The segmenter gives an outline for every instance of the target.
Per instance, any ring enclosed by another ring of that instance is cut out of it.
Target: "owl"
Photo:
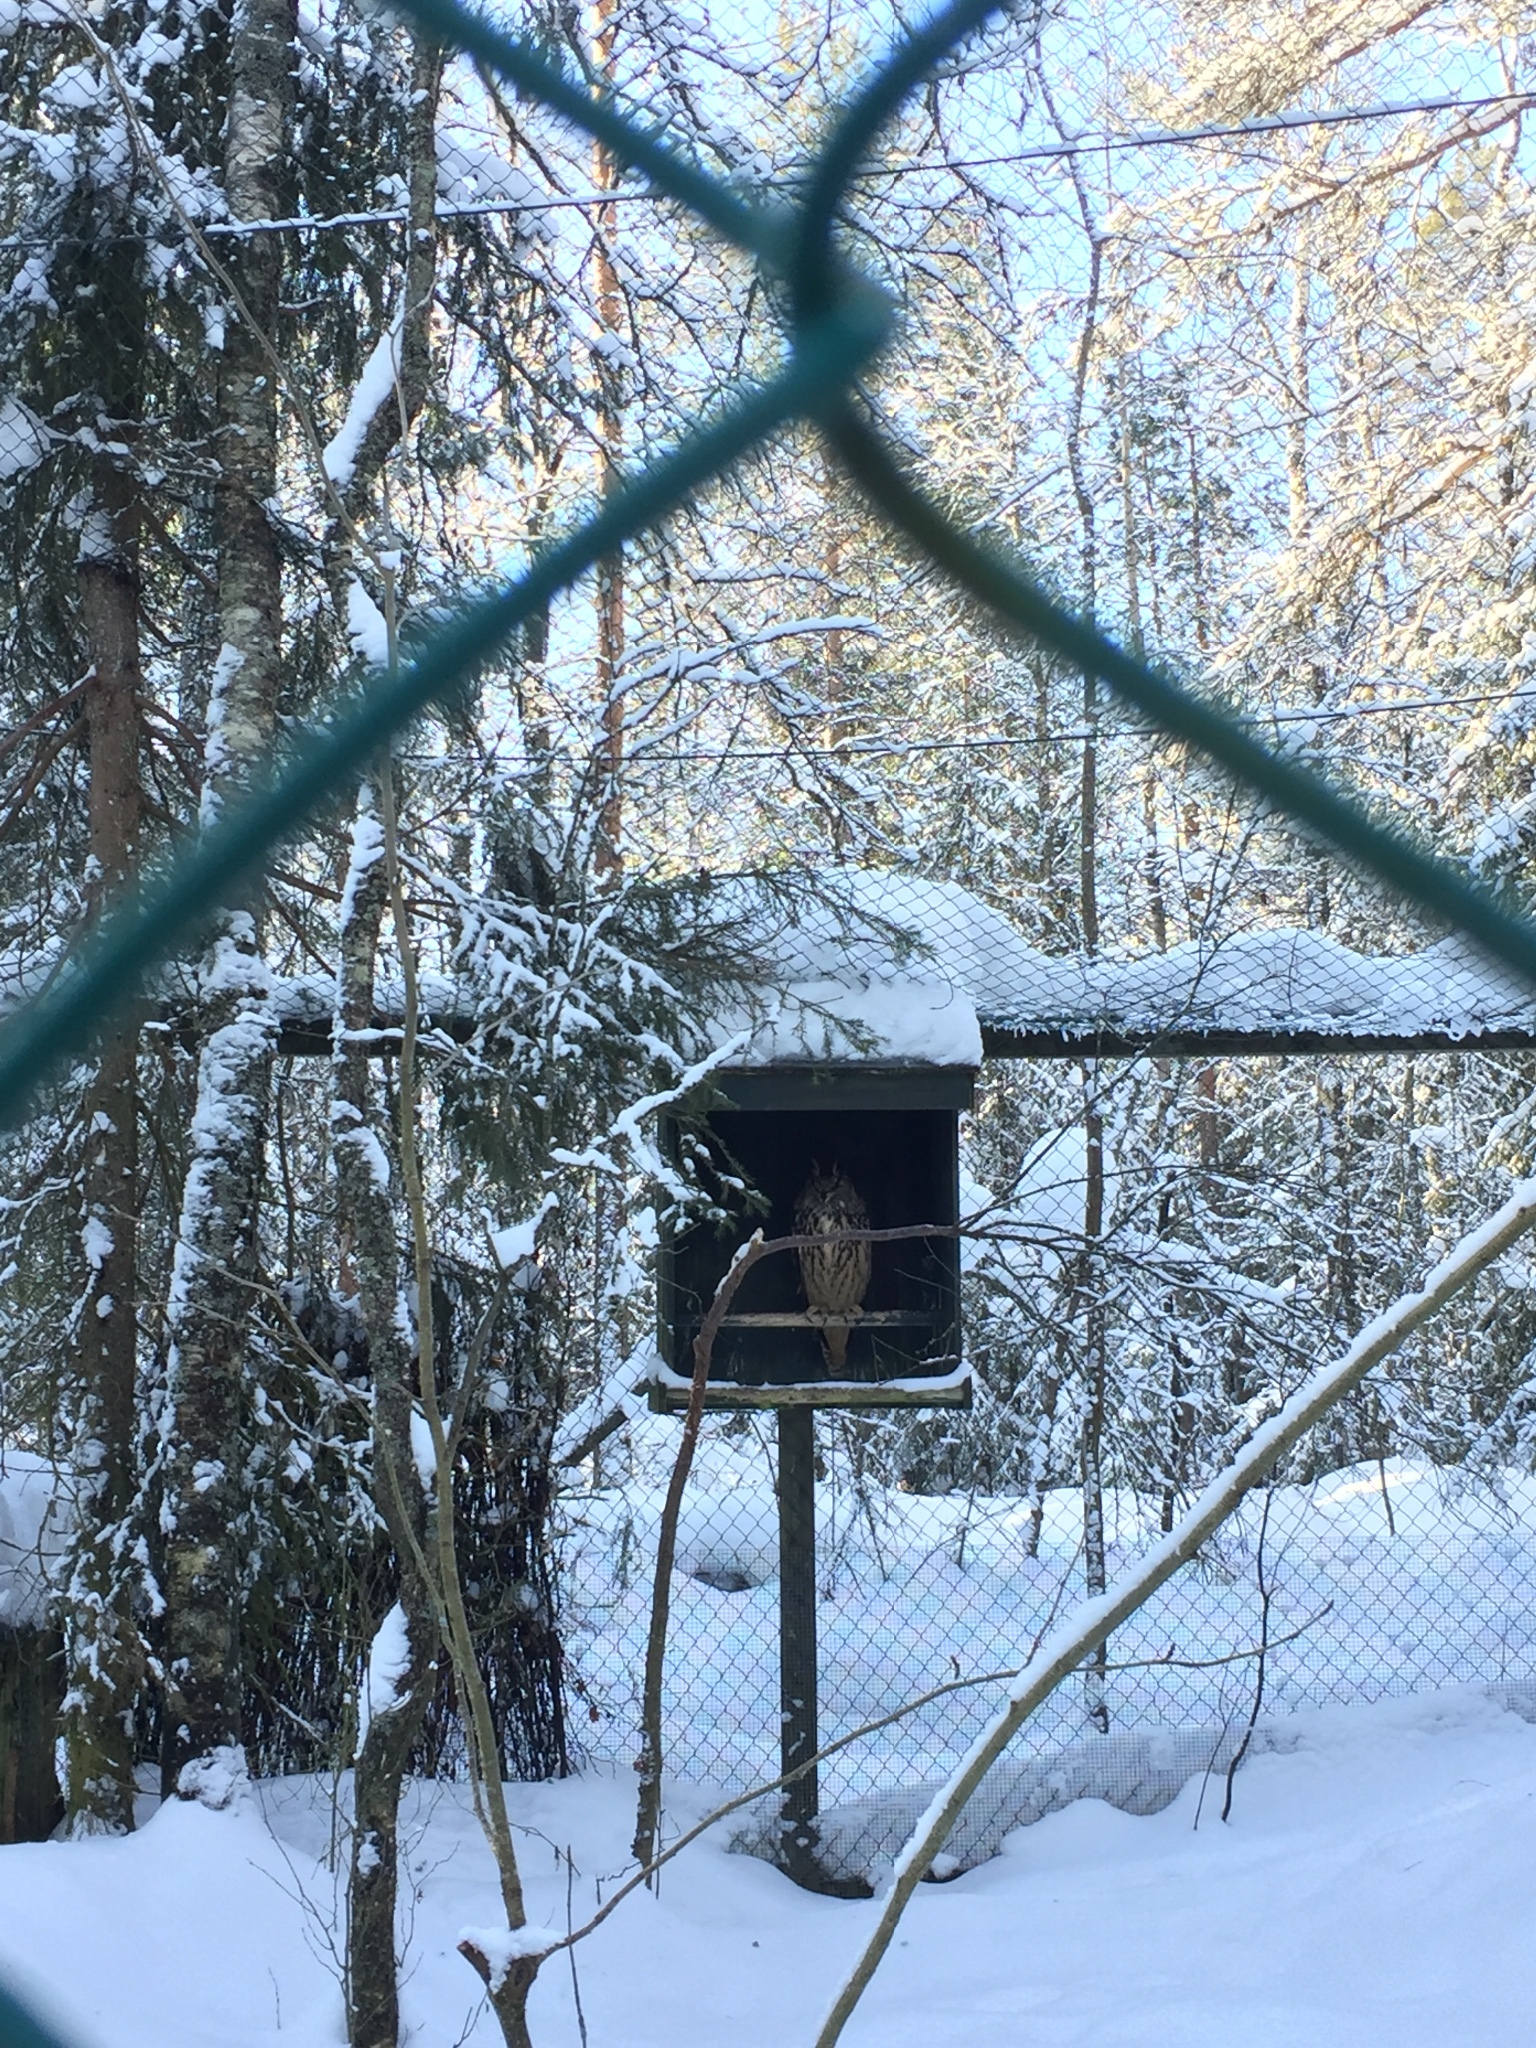
[[[843,1242],[802,1247],[798,1253],[802,1282],[809,1309],[825,1314],[852,1315],[861,1311],[871,1276],[871,1246],[866,1242]],[[863,1199],[840,1167],[824,1174],[816,1165],[796,1200],[794,1215],[796,1235],[820,1235],[869,1227],[869,1214]],[[835,1378],[845,1372],[849,1333],[846,1328],[825,1328],[823,1337],[829,1374]]]

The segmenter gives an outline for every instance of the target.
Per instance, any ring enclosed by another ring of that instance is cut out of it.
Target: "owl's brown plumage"
[[[825,1314],[852,1315],[861,1311],[871,1276],[871,1246],[866,1242],[836,1242],[802,1247],[798,1253],[802,1282],[809,1309]],[[830,1174],[814,1169],[795,1201],[795,1230],[798,1235],[825,1235],[870,1227],[867,1206],[845,1173],[835,1167]],[[823,1331],[829,1373],[836,1377],[845,1371],[849,1333],[846,1328],[828,1328]]]

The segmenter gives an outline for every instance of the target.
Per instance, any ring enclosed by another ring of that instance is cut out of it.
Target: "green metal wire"
[[[845,193],[878,131],[952,49],[1002,9],[998,0],[957,0],[897,43],[865,89],[842,112],[805,176],[798,208],[782,211],[712,175],[534,43],[509,37],[453,0],[396,0],[418,27],[463,52],[595,138],[621,162],[755,259],[791,312],[791,355],[780,375],[742,395],[671,453],[650,463],[568,537],[541,552],[524,575],[443,626],[420,658],[339,705],[330,718],[291,745],[262,786],[207,834],[158,886],[118,913],[45,995],[24,1008],[0,1031],[0,1122],[17,1120],[43,1076],[89,1042],[91,1034],[158,964],[195,937],[215,908],[252,881],[272,851],[360,773],[414,718],[450,697],[506,644],[514,629],[621,544],[666,517],[760,443],[799,417],[819,422],[837,456],[899,533],[1006,627],[1108,685],[1154,722],[1252,790],[1266,807],[1326,842],[1400,898],[1463,932],[1536,986],[1536,929],[1401,829],[1383,823],[1329,782],[1267,747],[1243,720],[1136,659],[1048,597],[1019,562],[962,531],[909,477],[860,394],[859,380],[893,330],[893,309],[838,251],[833,230]]]
[[[909,34],[838,118],[812,168],[795,222],[795,238],[788,260],[796,322],[810,322],[824,318],[836,302],[840,273],[830,237],[835,217],[871,143],[909,95],[952,48],[1002,9],[1001,0],[951,0],[927,25]],[[828,392],[833,402],[842,394]]]
[[[58,2036],[49,2030],[0,1983],[0,2048],[65,2048]]]
[[[453,0],[397,0],[411,20],[587,132],[625,166],[757,261],[791,311],[791,354],[780,375],[745,392],[669,454],[650,463],[569,536],[541,552],[523,575],[441,627],[424,654],[336,707],[329,719],[291,745],[260,788],[207,834],[143,900],[120,911],[44,996],[25,1007],[0,1030],[0,1121],[16,1121],[44,1075],[77,1050],[154,967],[195,938],[216,908],[252,882],[266,859],[423,712],[447,700],[505,646],[515,629],[625,541],[659,522],[766,439],[800,417],[818,422],[841,463],[901,536],[1008,630],[1104,682],[1149,719],[1249,788],[1270,811],[1318,837],[1401,899],[1460,930],[1536,986],[1536,929],[1399,827],[1381,821],[1332,784],[1265,745],[1243,719],[1138,660],[1048,597],[1019,560],[963,531],[921,490],[880,430],[858,382],[892,332],[895,315],[881,294],[853,271],[834,239],[839,207],[873,139],[910,93],[965,38],[1000,10],[997,0],[958,0],[899,42],[865,89],[842,113],[804,179],[799,207],[788,211],[712,175],[534,43],[509,37]],[[61,2048],[55,2037],[0,1987],[0,2048]]]
[[[1008,557],[959,530],[907,475],[863,410],[845,402],[826,426],[827,435],[848,470],[892,523],[1008,629],[1108,684],[1170,736],[1184,741],[1259,796],[1267,808],[1327,843],[1402,900],[1463,931],[1504,964],[1536,984],[1536,924],[1507,910],[1492,895],[1401,830],[1383,823],[1323,777],[1266,746],[1242,720],[1143,663],[1054,602]]]
[[[599,141],[619,163],[642,172],[656,191],[679,201],[735,244],[772,264],[783,261],[794,229],[774,208],[752,202],[675,150],[656,132],[643,128],[608,94],[571,77],[556,57],[525,38],[509,37],[456,0],[397,0],[399,10],[444,46],[468,54],[526,94],[544,101],[555,112]]]

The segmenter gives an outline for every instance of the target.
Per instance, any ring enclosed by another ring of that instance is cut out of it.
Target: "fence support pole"
[[[815,1410],[809,1406],[789,1406],[778,1412],[778,1490],[780,1551],[781,1769],[790,1771],[818,1750],[816,1569],[815,1546]],[[787,1786],[783,1794],[781,1866],[795,1881],[820,1889],[817,1847],[818,1780],[813,1768]]]

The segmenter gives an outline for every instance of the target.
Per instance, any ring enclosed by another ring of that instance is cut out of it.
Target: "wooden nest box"
[[[716,1074],[717,1104],[707,1117],[713,1152],[745,1184],[727,1224],[698,1224],[663,1243],[660,1280],[660,1348],[667,1371],[652,1388],[652,1407],[663,1413],[685,1407],[695,1336],[735,1253],[759,1229],[770,1239],[803,1232],[807,1213],[866,1216],[870,1230],[959,1221],[958,1138],[960,1114],[972,1106],[975,1065],[883,1064],[854,1058],[845,1062],[772,1064]],[[971,1385],[961,1363],[960,1254],[956,1236],[917,1236],[857,1250],[827,1246],[832,1268],[787,1250],[764,1259],[747,1275],[714,1345],[706,1405],[713,1408],[969,1406]],[[662,1135],[675,1157],[683,1138],[675,1118]]]

